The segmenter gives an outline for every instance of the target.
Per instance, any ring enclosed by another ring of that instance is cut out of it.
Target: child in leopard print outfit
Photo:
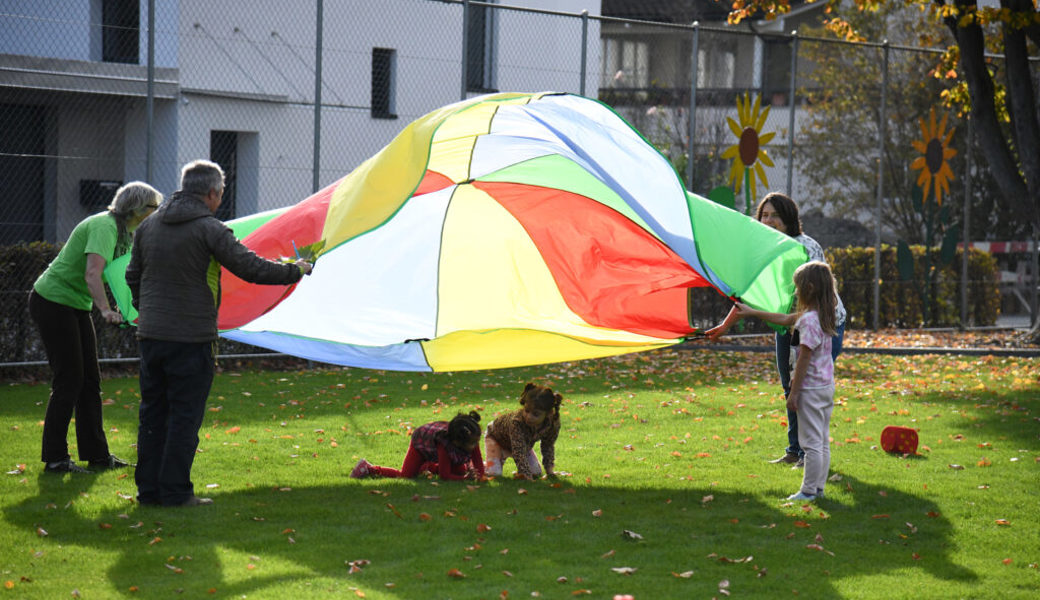
[[[502,476],[503,462],[512,457],[518,469],[518,478],[533,479],[541,476],[543,465],[547,476],[554,477],[555,445],[561,426],[559,409],[563,398],[548,387],[527,383],[520,399],[521,409],[499,416],[488,426],[485,441],[487,460],[487,476]],[[542,462],[540,467],[533,448],[536,442],[540,442]]]

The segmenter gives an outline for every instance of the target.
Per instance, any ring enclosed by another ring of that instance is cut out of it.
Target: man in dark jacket
[[[217,338],[217,314],[220,301],[220,267],[251,283],[288,285],[296,282],[311,271],[311,265],[303,260],[290,264],[262,259],[238,241],[230,229],[214,216],[221,202],[224,189],[224,173],[216,163],[200,160],[189,163],[182,170],[180,191],[140,225],[135,236],[126,276],[139,316],[137,334],[141,356],[140,374],[141,404],[139,413],[138,462],[135,475],[139,503],[186,506],[211,504],[213,499],[196,497],[190,475],[207,400],[215,370],[214,350]]]

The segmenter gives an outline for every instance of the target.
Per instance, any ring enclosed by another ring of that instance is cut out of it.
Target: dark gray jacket
[[[152,215],[143,221],[135,233],[131,258],[126,273],[126,281],[132,293],[133,305],[139,312],[137,338],[185,342],[206,342],[217,340],[217,313],[220,302],[220,265],[247,282],[262,284],[291,284],[300,280],[302,273],[296,265],[270,261],[260,257],[239,242],[229,228],[212,214],[201,198],[178,191]]]

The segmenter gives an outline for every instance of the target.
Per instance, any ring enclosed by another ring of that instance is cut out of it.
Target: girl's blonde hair
[[[821,261],[810,261],[797,268],[793,277],[797,292],[798,311],[817,310],[821,327],[827,335],[832,336],[837,335],[835,314],[836,310],[836,281],[828,265]]]

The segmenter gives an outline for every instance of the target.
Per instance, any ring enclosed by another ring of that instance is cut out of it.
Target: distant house
[[[787,188],[787,134],[790,116],[792,40],[788,34],[806,25],[821,25],[824,3],[793,2],[790,14],[772,21],[749,19],[736,26],[726,24],[728,5],[711,0],[661,0],[653,2],[634,0],[602,0],[603,16],[644,22],[605,21],[601,28],[601,64],[600,99],[613,106],[670,157],[681,173],[685,170],[692,88],[696,85],[694,149],[696,172],[690,188],[702,194],[726,182],[728,166],[718,157],[723,150],[735,143],[725,118],[736,118],[736,97],[745,93],[762,98],[762,105],[772,107],[765,130],[777,133],[769,150],[775,166],[765,168],[771,190]],[[811,66],[803,60],[798,66],[797,88],[806,89]],[[802,177],[793,169],[791,187],[795,197],[802,197]],[[693,22],[698,24],[696,52]],[[796,131],[800,104],[795,103]],[[696,76],[691,68],[696,57]]]
[[[248,2],[213,2],[209,0],[156,0],[154,20],[154,58],[150,182],[167,195],[177,188],[180,165],[195,158],[213,159],[224,167],[229,179],[220,218],[232,218],[296,203],[312,193],[316,179],[320,188],[338,180],[385,145],[414,118],[466,96],[501,90],[579,92],[581,49],[580,19],[471,6],[464,25],[462,3],[436,0],[324,0],[320,33],[315,0],[252,0]],[[121,182],[148,178],[149,0],[89,0],[69,1],[5,0],[0,17],[0,153],[0,244],[39,240],[62,242],[80,219],[103,208]],[[600,0],[509,0],[508,5],[547,10],[599,13]],[[315,96],[320,88],[320,166],[315,177]],[[316,39],[321,34],[321,87],[316,87]],[[587,76],[588,95],[596,96],[595,68]],[[598,22],[593,22],[588,38],[598,40]],[[463,52],[463,30],[469,43]]]
[[[693,39],[689,26],[697,22],[703,29],[698,38],[696,87],[698,105],[732,105],[734,93],[748,90],[759,93],[775,105],[786,104],[790,87],[791,43],[788,34],[806,24],[819,27],[825,6],[821,3],[792,2],[791,13],[771,21],[749,19],[736,26],[727,25],[728,6],[715,0],[663,0],[652,2],[636,0],[603,0],[602,11],[606,17],[653,22],[645,24],[605,22],[601,29],[602,51],[602,69],[601,94],[623,105],[627,95],[633,103],[645,104],[648,99],[679,106],[687,105],[692,81]],[[669,28],[654,24],[680,25],[685,28]]]

